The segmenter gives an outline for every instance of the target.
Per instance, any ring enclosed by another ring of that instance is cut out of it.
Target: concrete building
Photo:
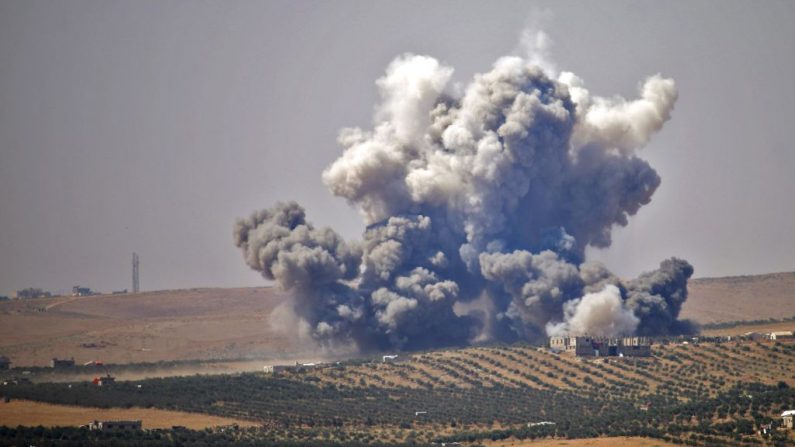
[[[71,359],[63,359],[53,358],[51,361],[51,367],[55,369],[70,368],[75,366],[75,362],[73,358]]]
[[[793,331],[778,331],[776,332],[771,332],[769,335],[770,340],[775,340],[790,339],[794,338],[793,335]]]
[[[651,357],[651,340],[647,337],[635,337],[626,337],[620,340],[617,348],[618,356],[629,357]]]
[[[88,424],[89,430],[106,431],[136,431],[142,429],[142,420],[112,420],[102,421],[94,420]]]
[[[77,286],[73,286],[72,291],[72,296],[90,296],[95,294],[90,288]]]
[[[785,411],[781,414],[782,422],[782,427],[792,431],[793,427],[793,418],[795,418],[795,410],[787,410],[789,411]]]
[[[295,368],[291,365],[267,365],[263,367],[263,372],[272,374],[275,373],[279,373],[287,371],[291,368]]]
[[[618,338],[583,336],[556,336],[549,339],[550,349],[561,352],[569,352],[579,357],[619,356],[622,357],[646,357],[651,356],[651,340],[646,337],[632,337]]]
[[[394,355],[383,355],[382,358],[382,362],[385,363],[391,363],[406,362],[411,360],[411,356],[405,355],[401,356],[396,354]]]
[[[9,358],[4,356],[0,355],[0,370],[8,370],[10,367],[11,362]]]
[[[29,299],[47,297],[51,296],[50,292],[46,292],[39,288],[27,288],[16,291],[15,296],[16,299]]]

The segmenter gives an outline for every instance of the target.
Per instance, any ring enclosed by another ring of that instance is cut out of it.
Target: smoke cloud
[[[586,246],[609,247],[612,227],[628,225],[628,218],[650,201],[661,179],[637,153],[670,118],[678,94],[673,80],[654,74],[640,84],[638,99],[593,96],[579,77],[566,71],[556,75],[541,68],[534,57],[502,57],[486,72],[478,75],[462,90],[451,87],[453,69],[431,57],[406,54],[395,59],[376,83],[381,96],[372,129],[351,128],[340,131],[341,156],[323,172],[323,180],[333,194],[343,198],[360,211],[367,228],[360,242],[347,243],[331,229],[315,229],[297,203],[280,204],[236,222],[234,238],[248,265],[293,294],[292,311],[305,323],[309,335],[324,346],[353,345],[360,349],[411,349],[466,344],[475,339],[528,340],[552,334],[659,335],[692,331],[692,326],[677,319],[694,269],[685,261],[674,258],[663,262],[658,270],[623,283],[603,265],[584,260]],[[490,309],[463,313],[459,309]],[[466,306],[475,300],[486,305]]]
[[[557,324],[547,323],[547,333],[551,335],[587,335],[613,337],[634,333],[640,321],[633,311],[625,306],[619,288],[613,285],[607,285],[602,291],[587,294],[580,299],[575,299],[564,303],[563,308],[565,321]]]

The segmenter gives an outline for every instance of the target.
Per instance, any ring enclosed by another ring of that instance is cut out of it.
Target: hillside
[[[128,363],[216,359],[291,358],[312,356],[311,350],[272,327],[272,313],[287,297],[272,288],[242,288],[224,289],[210,288],[151,292],[136,294],[81,297],[62,297],[0,302],[0,354],[9,356],[15,365],[44,366],[54,357],[75,359],[77,363],[99,360],[109,363]],[[779,273],[767,275],[696,279],[690,282],[690,297],[683,307],[682,316],[704,323],[777,318],[795,315],[795,273]]]
[[[197,289],[151,292],[136,294],[77,297],[60,297],[0,302],[0,353],[11,358],[15,365],[47,365],[52,357],[73,358],[79,363],[95,360],[111,363],[151,362],[196,359],[236,359],[258,357],[278,357],[298,350],[295,341],[272,329],[269,318],[274,309],[284,300],[284,296],[270,288],[238,288],[234,289]]]
[[[760,275],[694,279],[689,282],[689,296],[682,309],[681,317],[691,319],[703,324],[724,322],[788,317],[795,315],[795,272]]]
[[[75,406],[57,405],[21,400],[15,400],[0,405],[0,420],[2,424],[13,427],[19,425],[40,425],[46,427],[69,426],[77,426],[84,425],[93,420],[139,420],[146,421],[143,425],[143,429],[164,429],[177,425],[199,430],[209,427],[236,424],[243,426],[251,426],[256,425],[249,421],[199,414],[155,409],[135,408],[91,408]]]
[[[770,440],[755,434],[759,426],[775,421],[782,410],[795,406],[795,342],[738,342],[655,346],[652,358],[584,359],[527,346],[481,347],[414,354],[410,361],[392,364],[364,359],[324,365],[271,375],[262,373],[158,379],[120,383],[112,387],[98,387],[85,383],[12,385],[4,391],[13,398],[99,407],[152,407],[249,420],[263,427],[239,432],[234,439],[281,446],[286,441],[310,445],[324,441],[374,443],[486,442],[505,439],[578,438],[642,436],[691,445],[771,445]],[[776,434],[782,444],[788,442],[785,434]]]

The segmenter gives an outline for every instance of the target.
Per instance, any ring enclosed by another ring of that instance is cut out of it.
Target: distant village
[[[45,298],[55,297],[64,295],[56,294],[42,289],[40,288],[30,287],[18,290],[10,297],[4,296],[0,296],[0,301],[7,300],[19,300]],[[71,296],[78,297],[99,295],[103,293],[95,291],[88,287],[84,287],[77,285],[72,287]],[[112,291],[111,294],[124,294],[128,293],[127,289]]]
[[[18,290],[11,297],[0,295],[0,301],[12,299],[32,299],[53,297],[66,295],[66,293],[61,292],[54,294],[41,288],[31,287]],[[140,269],[139,271],[140,260],[137,253],[132,253],[132,292],[137,294],[140,290]],[[99,295],[102,292],[97,292],[87,287],[77,285],[72,287],[71,296],[76,297]],[[127,289],[111,291],[112,295],[129,293]]]

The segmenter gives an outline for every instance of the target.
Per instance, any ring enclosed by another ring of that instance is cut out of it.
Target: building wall
[[[89,430],[112,431],[142,430],[142,421],[138,420],[132,421],[97,421],[95,420],[89,424]]]
[[[793,333],[791,332],[772,332],[770,335],[770,339],[772,340],[787,339],[792,339],[793,337]]]
[[[577,337],[550,337],[550,348],[561,351],[571,352],[578,356],[584,357],[601,356],[615,356],[623,354],[624,356],[643,357],[651,356],[651,340],[646,337],[609,338],[605,337],[575,336]]]
[[[75,363],[73,359],[61,359],[53,358],[51,361],[51,367],[54,368],[67,368],[75,366]]]
[[[618,347],[618,353],[623,355],[627,357],[651,357],[651,350],[649,345],[640,345],[638,346],[622,346]]]
[[[578,356],[596,356],[596,351],[593,345],[593,340],[589,337],[574,337],[570,344],[573,348],[574,353]]]

